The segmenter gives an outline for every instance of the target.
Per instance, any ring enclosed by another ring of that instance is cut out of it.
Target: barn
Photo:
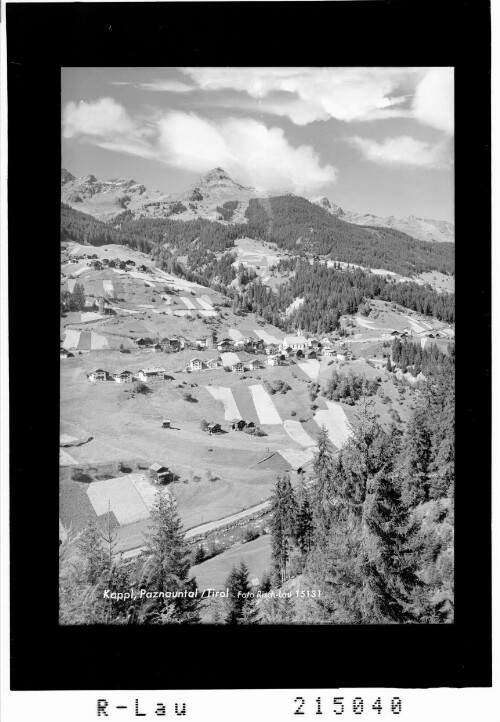
[[[173,472],[170,471],[169,468],[162,465],[158,463],[154,463],[149,467],[150,477],[153,482],[157,484],[165,484],[173,480]]]

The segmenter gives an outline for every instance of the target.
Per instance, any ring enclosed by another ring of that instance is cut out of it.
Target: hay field
[[[261,424],[267,424],[271,425],[282,424],[281,418],[270,396],[261,384],[249,386],[249,389]]]
[[[224,419],[227,421],[232,421],[236,419],[241,419],[242,417],[234,399],[231,389],[223,387],[206,386],[207,391],[217,400],[222,402],[224,406]]]
[[[149,510],[135,486],[128,475],[121,477],[100,481],[95,481],[88,486],[87,494],[97,515],[107,514],[109,508],[114,513],[120,525],[129,524],[149,518]]]
[[[196,306],[190,298],[186,297],[180,297],[180,299],[185,305],[187,309],[191,310],[195,310]]]
[[[214,309],[212,304],[201,297],[197,297],[196,299],[197,301],[204,310],[209,311],[213,311]]]
[[[298,362],[297,364],[309,377],[311,379],[315,381],[319,379],[320,366],[320,362],[316,359],[309,359],[304,362]]]
[[[249,569],[249,578],[257,583],[261,581],[265,572],[271,569],[271,540],[270,535],[263,535],[252,541],[236,545],[225,552],[191,568],[190,575],[196,577],[198,589],[225,589],[225,582],[232,568],[243,560]]]
[[[315,448],[299,449],[280,449],[279,453],[290,465],[294,471],[313,461]]]
[[[292,440],[301,445],[301,446],[310,447],[316,446],[317,442],[305,430],[299,421],[287,419],[285,420],[283,425],[285,430]]]
[[[60,454],[60,460],[59,462],[60,466],[64,466],[77,465],[78,462],[71,456],[67,452],[62,449],[61,448],[59,452]]]
[[[329,437],[333,444],[339,449],[347,442],[352,433],[352,428],[343,409],[339,404],[330,401],[326,401],[328,410],[319,410],[314,414],[314,419],[319,427],[325,426]]]
[[[224,366],[230,366],[235,364],[239,362],[240,358],[237,353],[231,352],[220,353],[220,357]]]
[[[272,343],[279,344],[283,340],[276,337],[261,329],[254,329],[254,334],[264,341],[264,342],[269,344]]]
[[[239,341],[244,339],[244,335],[238,330],[237,329],[229,328],[227,333],[230,338],[234,341]]]

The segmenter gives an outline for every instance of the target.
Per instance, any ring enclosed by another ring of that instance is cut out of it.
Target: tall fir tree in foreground
[[[229,595],[226,599],[226,623],[231,625],[240,624],[256,624],[257,612],[250,582],[248,568],[242,560],[239,565],[233,567],[226,581],[226,587],[229,591]]]
[[[314,462],[314,470],[315,482],[313,494],[312,505],[314,516],[316,532],[319,536],[327,536],[332,517],[332,508],[334,495],[333,484],[334,471],[335,467],[334,458],[334,448],[329,438],[325,426],[322,426],[318,435],[318,450],[315,455]]]
[[[273,567],[277,584],[282,584],[288,577],[290,555],[296,531],[297,515],[297,505],[288,473],[282,477],[278,477],[274,492],[271,498],[271,519],[272,553]]]
[[[303,559],[307,556],[312,546],[314,534],[313,514],[309,499],[309,495],[305,486],[303,478],[301,476],[296,492],[296,499],[297,507],[295,531],[295,540],[301,552]]]
[[[416,619],[414,594],[418,584],[416,556],[409,543],[413,533],[408,524],[410,510],[402,503],[398,464],[400,440],[397,430],[386,433],[377,421],[372,409],[372,403],[364,400],[357,425],[351,438],[339,454],[333,469],[330,500],[332,509],[328,534],[319,539],[308,563],[308,573],[322,591],[322,620],[332,622],[351,623],[410,622]]]
[[[147,546],[147,553],[142,569],[140,585],[150,591],[160,591],[179,592],[187,595],[167,599],[169,606],[169,614],[173,614],[177,621],[184,623],[194,623],[199,621],[199,611],[200,599],[190,595],[196,591],[196,579],[189,578],[190,560],[190,552],[184,538],[181,521],[178,515],[175,502],[167,491],[159,489],[156,494],[155,500],[150,512],[151,523],[149,532],[145,535]],[[140,616],[142,621],[149,622],[165,611],[165,601],[161,598],[143,601]]]

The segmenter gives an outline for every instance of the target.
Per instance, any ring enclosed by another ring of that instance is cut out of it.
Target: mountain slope
[[[310,198],[311,202],[321,207],[332,215],[355,225],[391,228],[401,231],[414,238],[429,242],[455,242],[455,229],[454,224],[440,220],[422,218],[412,215],[400,218],[394,216],[380,217],[370,214],[360,214],[344,210],[324,196]]]
[[[222,220],[226,214],[224,204],[232,201],[234,207],[231,214],[231,222],[245,222],[244,214],[249,200],[257,195],[255,189],[238,184],[221,168],[215,168],[200,178],[198,182],[182,194],[167,194],[155,189],[150,189],[132,179],[128,180],[114,178],[104,181],[97,180],[92,174],[78,179],[65,169],[61,169],[61,200],[70,207],[93,216],[99,220],[108,221],[112,220],[125,211],[129,211],[133,218],[171,218],[185,220],[200,218],[212,220]]]

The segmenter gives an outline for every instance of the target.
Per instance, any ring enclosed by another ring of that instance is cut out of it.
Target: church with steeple
[[[308,348],[308,341],[302,332],[300,325],[299,324],[295,335],[285,336],[284,340],[280,346],[280,350],[292,349],[294,352],[299,350],[303,351]]]

